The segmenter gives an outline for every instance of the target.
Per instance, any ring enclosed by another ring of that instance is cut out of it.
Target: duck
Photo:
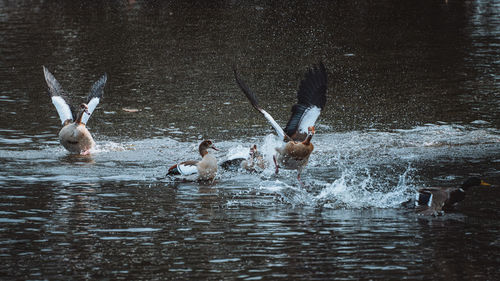
[[[291,115],[284,129],[279,125],[269,113],[260,107],[256,94],[247,86],[234,67],[234,72],[236,83],[256,110],[262,114],[274,129],[279,138],[283,140],[284,145],[276,148],[276,153],[273,157],[276,175],[280,168],[291,170],[297,170],[297,179],[301,184],[301,175],[302,171],[307,164],[310,156],[314,149],[311,139],[315,133],[315,123],[326,104],[327,82],[327,72],[324,64],[320,61],[318,65],[315,65],[306,72],[297,92],[297,103],[292,106],[291,111]]]
[[[68,96],[54,76],[44,65],[43,68],[45,80],[48,86],[49,95],[56,109],[63,127],[61,129],[58,134],[59,140],[62,146],[71,153],[84,155],[88,155],[96,145],[94,140],[86,125],[91,115],[94,111],[103,95],[105,86],[107,79],[107,74],[102,75],[100,79],[95,82],[91,88],[86,103],[81,103],[77,111],[72,105]]]
[[[267,166],[262,154],[258,151],[256,143],[250,147],[248,157],[241,157],[231,158],[223,162],[221,166],[224,170],[235,171],[241,169],[245,171],[251,172],[255,172],[264,170]]]
[[[470,177],[459,187],[431,187],[419,189],[416,198],[415,204],[417,213],[423,215],[431,215],[436,216],[444,214],[444,212],[450,210],[459,202],[465,200],[466,192],[469,188],[481,186],[492,186],[490,184],[477,177]]]
[[[219,151],[215,146],[211,140],[205,140],[199,144],[199,152],[202,158],[202,159],[198,161],[194,160],[181,162],[172,166],[168,169],[167,176],[180,176],[184,178],[187,176],[193,176],[199,181],[212,181],[215,177],[217,173],[217,161],[216,157],[212,154],[208,152],[208,149]]]

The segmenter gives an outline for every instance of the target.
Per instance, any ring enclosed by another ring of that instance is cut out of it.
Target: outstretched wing
[[[244,93],[254,108],[258,110],[265,117],[275,130],[281,139],[285,139],[285,133],[283,130],[277,123],[271,115],[261,108],[259,107],[257,98],[255,94],[245,83],[239,76],[236,70],[236,68],[233,69],[237,84]]]
[[[65,94],[61,86],[54,76],[50,72],[44,65],[43,69],[46,82],[48,86],[49,92],[52,102],[56,108],[62,124],[64,124],[66,120],[72,121],[76,119],[74,115],[74,111],[68,98]]]
[[[107,79],[107,74],[105,73],[99,80],[94,83],[90,91],[87,102],[88,110],[88,114],[84,114],[81,122],[85,124],[87,123],[92,113],[95,109],[99,103],[100,100],[103,95],[104,91],[104,89]]]
[[[284,130],[287,135],[292,137],[295,140],[301,140],[305,139],[309,127],[314,126],[315,123],[326,103],[327,79],[326,69],[321,61],[319,65],[312,68],[306,73],[305,78],[301,81],[297,95],[298,102],[292,108],[292,114]]]

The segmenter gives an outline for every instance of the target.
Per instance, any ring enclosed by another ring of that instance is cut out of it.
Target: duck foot
[[[273,155],[273,159],[275,166],[275,174],[278,174],[279,170],[279,164],[277,162],[276,157],[277,156]]]
[[[302,188],[306,188],[307,187],[301,179],[300,176],[300,172],[297,176],[297,179],[299,183]]]

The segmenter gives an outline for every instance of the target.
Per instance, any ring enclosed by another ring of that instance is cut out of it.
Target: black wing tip
[[[108,76],[106,72],[104,72],[104,74],[100,77],[98,81],[102,81],[102,83],[106,83],[108,78]]]
[[[42,66],[44,74],[44,77],[48,85],[50,81],[48,80],[55,80],[55,78],[52,73],[48,70],[48,68],[43,65]]]
[[[233,70],[235,77],[236,82],[241,90],[242,90],[247,98],[250,102],[253,107],[260,111],[260,109],[257,97],[241,78],[238,73],[237,69],[235,65],[233,65]]]
[[[42,66],[44,73],[50,73],[49,69],[44,65],[42,65]]]
[[[43,65],[42,66],[44,73],[44,78],[46,83],[48,87],[48,93],[49,97],[57,96],[61,96],[65,99],[66,103],[70,104],[69,100],[68,99],[64,94],[63,90],[61,86],[55,77],[49,70],[48,68]]]
[[[88,101],[89,103],[91,99],[97,97],[97,98],[101,98],[103,96],[104,92],[104,88],[106,84],[107,80],[108,77],[106,71],[92,86],[88,97]]]
[[[106,72],[93,84],[96,85],[102,85],[100,84],[104,85],[107,81],[108,77]]]
[[[300,84],[299,89],[300,90],[297,92],[298,104],[313,105],[323,109],[326,103],[327,81],[327,72],[324,64],[321,60],[310,68],[309,68],[305,74],[303,79]]]

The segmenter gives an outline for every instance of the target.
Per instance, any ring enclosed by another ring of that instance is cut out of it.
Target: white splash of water
[[[107,141],[103,142],[98,142],[94,148],[90,150],[91,154],[115,151],[120,151],[133,150],[133,147],[130,145],[128,145],[111,141]]]
[[[348,208],[394,208],[409,200],[414,192],[415,187],[412,183],[411,172],[414,170],[409,166],[401,175],[385,175],[381,176],[371,172],[367,168],[363,173],[359,173],[356,168],[343,170],[341,177],[337,179],[332,183],[326,185],[315,199],[320,203],[326,207],[333,208],[339,208],[343,207]],[[398,178],[396,183],[391,177]]]

